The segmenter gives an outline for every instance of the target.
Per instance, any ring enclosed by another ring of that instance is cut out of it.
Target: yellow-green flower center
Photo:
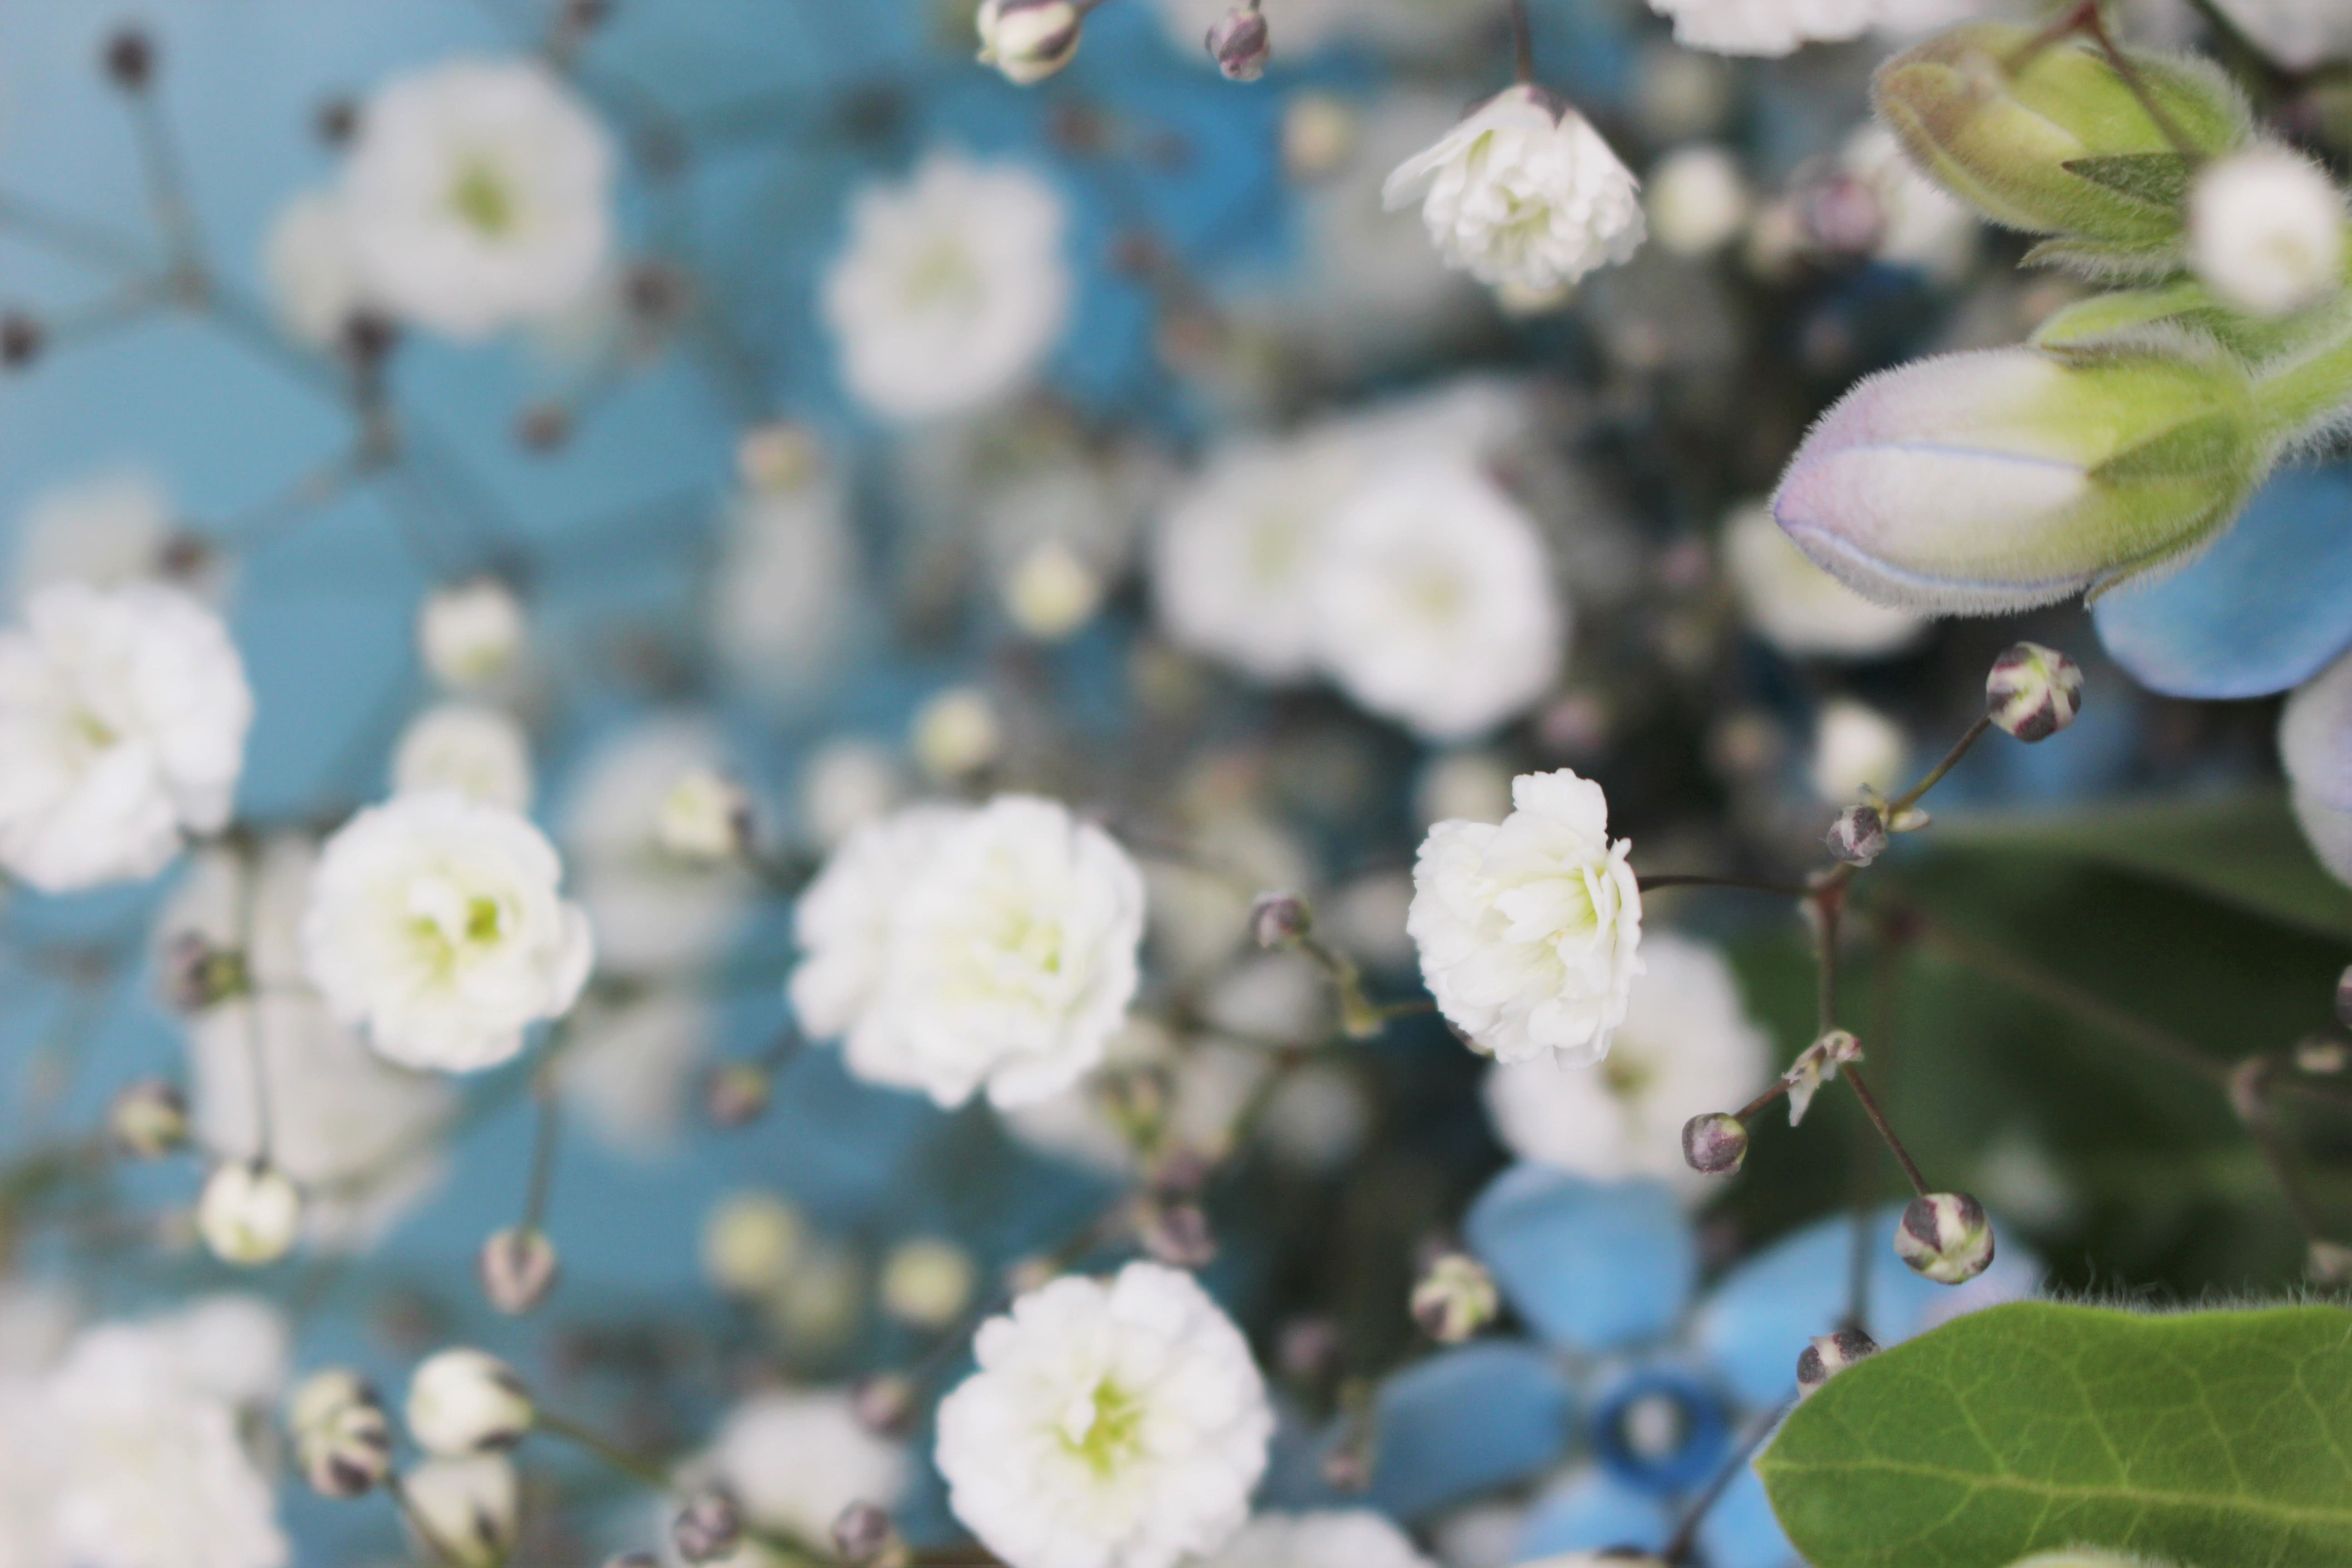
[[[476,157],[466,161],[450,190],[451,205],[466,222],[488,238],[500,238],[510,233],[520,215],[513,189],[499,170],[487,160]]]

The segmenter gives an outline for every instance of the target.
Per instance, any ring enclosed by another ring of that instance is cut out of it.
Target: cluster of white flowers
[[[898,1505],[908,1486],[912,1465],[903,1445],[877,1435],[858,1418],[854,1395],[838,1390],[778,1390],[751,1394],[727,1413],[709,1450],[685,1472],[696,1483],[716,1482],[727,1488],[749,1525],[759,1531],[821,1548],[830,1543],[834,1525],[849,1507],[862,1503],[887,1510]],[[718,1562],[730,1568],[752,1568],[773,1560],[757,1542],[750,1542]]]
[[[1135,1262],[1109,1281],[1066,1276],[1017,1300],[1009,1313],[983,1324],[974,1344],[978,1371],[940,1403],[936,1460],[950,1487],[950,1507],[991,1551],[1022,1568],[1163,1568],[1219,1550],[1244,1526],[1251,1494],[1265,1468],[1275,1417],[1244,1337],[1190,1275],[1157,1264]]]
[[[799,901],[795,925],[805,956],[792,976],[788,993],[804,1030],[816,1038],[844,1037],[849,1069],[873,1082],[925,1091],[941,1105],[959,1104],[984,1087],[995,1105],[1013,1106],[1063,1090],[1101,1059],[1137,989],[1145,905],[1142,877],[1110,836],[1051,800],[1009,795],[979,808],[915,806],[850,835]]]
[[[1278,443],[1244,439],[1219,451],[1160,518],[1151,574],[1159,616],[1178,641],[1267,680],[1291,680],[1320,668],[1365,707],[1436,741],[1472,738],[1528,710],[1560,675],[1570,620],[1538,522],[1484,468],[1526,433],[1527,413],[1518,394],[1497,384],[1473,382],[1403,405],[1313,427]]]
[[[1641,969],[1641,892],[1627,858],[1630,844],[1608,837],[1608,805],[1600,786],[1564,770],[1515,780],[1513,811],[1499,826],[1448,820],[1432,827],[1418,854],[1408,927],[1420,954],[1423,977],[1444,1016],[1467,1035],[1475,1048],[1506,1063],[1556,1057],[1569,1065],[1600,1062],[1627,1015],[1630,993]]]

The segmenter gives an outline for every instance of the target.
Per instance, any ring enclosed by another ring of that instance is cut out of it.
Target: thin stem
[[[2233,1109],[2253,1140],[2279,1188],[2291,1217],[2306,1243],[2326,1238],[2294,1163],[2292,1151],[2279,1125],[2271,1097],[2275,1065],[2270,1058],[2257,1058],[2245,1062],[2230,1074],[2229,1095]]]
[[[0,193],[0,226],[59,253],[119,270],[145,270],[152,264],[135,241],[75,216],[14,194]]]
[[[1704,1521],[1747,1467],[1763,1443],[1794,1407],[1797,1395],[1790,1394],[1756,1419],[1731,1453],[1727,1456],[1706,1486],[1689,1503],[1672,1538],[1661,1551],[1660,1560],[1671,1568],[1681,1568],[1691,1560]]]
[[[260,995],[249,994],[240,999],[245,1012],[245,1038],[251,1078],[255,1129],[255,1158],[265,1163],[269,1161],[274,1148],[273,1101],[269,1085],[270,1067],[263,1029],[263,1006]],[[257,848],[249,842],[238,846],[239,883],[237,921],[241,963],[250,985],[261,875]]]
[[[1950,773],[1991,727],[1991,718],[1989,712],[1979,716],[1938,763],[1902,795],[1888,803],[1885,811],[1890,820],[1913,807]]]
[[[671,1489],[669,1478],[656,1464],[620,1447],[587,1427],[541,1409],[535,1415],[534,1427],[579,1447],[609,1468],[656,1491],[667,1493]]]
[[[1736,1120],[1745,1123],[1787,1093],[1790,1086],[1786,1076],[1778,1079],[1736,1114]]]
[[[1917,1195],[1924,1197],[1929,1195],[1929,1189],[1917,1167],[1892,1128],[1853,1061],[1843,1065],[1842,1072],[1885,1142],[1894,1154]]]
[[[2097,0],[2088,0],[2081,9],[2087,14],[2082,26],[2098,45],[2109,64],[2163,136],[2179,153],[2193,164],[2204,162],[2205,153],[2185,132],[2175,119],[2158,103],[2142,74],[2109,32]]]
[[[1507,0],[1507,8],[1513,38],[1516,81],[1523,86],[1534,81],[1534,57],[1531,26],[1526,0]]]
[[[537,1118],[520,1230],[527,1234],[542,1230],[549,1202],[561,1131],[561,1097],[551,1065],[543,1064],[534,1079],[534,1097],[537,1102]]]
[[[1810,896],[1810,890],[1802,887],[1760,879],[1694,873],[1690,874],[1643,874],[1637,877],[1637,886],[1642,892],[1679,888],[1717,888],[1752,891],[1801,900]]]
[[[133,110],[143,167],[159,228],[164,239],[174,280],[190,300],[201,300],[208,291],[209,278],[201,228],[190,196],[176,139],[152,88],[135,95]]]

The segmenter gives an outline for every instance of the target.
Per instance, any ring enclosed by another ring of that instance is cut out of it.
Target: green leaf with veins
[[[2337,1568],[2352,1563],[2352,1310],[2327,1305],[2157,1315],[2033,1301],[1964,1317],[1843,1372],[1794,1413],[1756,1464],[1790,1542],[1814,1568],[2001,1568],[2032,1552],[2083,1545],[2211,1568]]]

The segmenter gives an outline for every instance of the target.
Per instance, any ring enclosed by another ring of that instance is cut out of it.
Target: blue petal
[[[1694,1241],[1677,1200],[1664,1184],[1648,1182],[1595,1184],[1542,1166],[1522,1163],[1500,1174],[1475,1202],[1465,1220],[1465,1236],[1519,1315],[1552,1342],[1584,1352],[1606,1352],[1662,1336],[1675,1327],[1689,1297],[1697,1269]]]
[[[1666,1504],[1657,1495],[1628,1487],[1601,1468],[1582,1471],[1538,1499],[1525,1520],[1515,1561],[1528,1563],[1570,1552],[1627,1546],[1653,1552],[1663,1549],[1675,1525]]]
[[[2202,699],[2234,699],[2270,694],[2300,685],[2352,644],[2352,467],[2284,471],[2257,494],[2242,519],[2203,555],[2179,572],[2146,586],[2124,585],[2094,603],[2094,620],[2109,654],[2145,685],[2167,694]]]
[[[1496,1341],[1445,1352],[1390,1379],[1377,1403],[1377,1443],[1369,1500],[1399,1520],[1412,1521],[1456,1501],[1524,1480],[1559,1460],[1570,1436],[1575,1401],[1564,1376],[1547,1353],[1530,1343]]]
[[[1708,1568],[1801,1568],[1801,1561],[1780,1527],[1761,1483],[1752,1468],[1746,1466],[1712,1509],[1700,1528],[1699,1540]]]

